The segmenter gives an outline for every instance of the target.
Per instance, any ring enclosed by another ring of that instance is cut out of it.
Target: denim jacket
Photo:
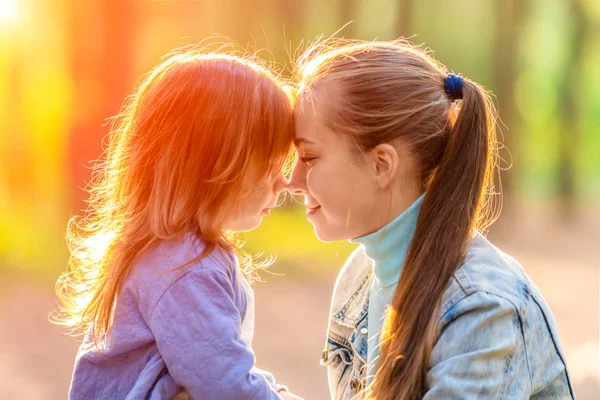
[[[452,276],[442,300],[436,340],[431,354],[426,378],[424,399],[575,399],[569,379],[555,321],[543,296],[515,260],[495,247],[480,234],[475,234],[464,263]],[[373,277],[371,262],[360,245],[349,258],[337,278],[333,295],[325,350],[322,355],[321,364],[327,366],[331,399],[355,399],[366,385],[369,291]]]

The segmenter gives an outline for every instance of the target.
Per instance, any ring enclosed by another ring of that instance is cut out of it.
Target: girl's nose
[[[288,190],[288,183],[282,171],[277,177],[274,187],[274,193],[278,194],[285,190]]]

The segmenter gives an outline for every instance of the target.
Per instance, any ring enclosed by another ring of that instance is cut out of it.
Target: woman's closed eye
[[[299,158],[302,163],[308,164],[316,159],[318,157],[310,156],[304,156]]]

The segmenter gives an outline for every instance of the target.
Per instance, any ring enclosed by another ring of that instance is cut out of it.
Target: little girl
[[[60,322],[76,331],[87,332],[77,355],[70,390],[70,399],[168,399],[184,391],[193,399],[268,399],[297,398],[275,383],[272,375],[254,367],[255,360],[251,345],[253,334],[253,295],[247,279],[254,277],[251,261],[239,264],[231,232],[253,230],[277,203],[278,195],[287,185],[282,170],[294,137],[291,98],[277,79],[256,61],[226,54],[185,49],[174,52],[147,75],[120,115],[112,132],[105,162],[96,171],[88,211],[82,221],[72,221],[67,238],[71,249],[70,271],[59,278],[58,289],[64,315]]]

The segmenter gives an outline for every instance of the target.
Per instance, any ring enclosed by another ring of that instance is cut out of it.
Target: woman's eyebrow
[[[297,146],[299,146],[303,144],[309,144],[307,145],[314,144],[316,143],[308,139],[301,137],[294,139],[294,144]]]

